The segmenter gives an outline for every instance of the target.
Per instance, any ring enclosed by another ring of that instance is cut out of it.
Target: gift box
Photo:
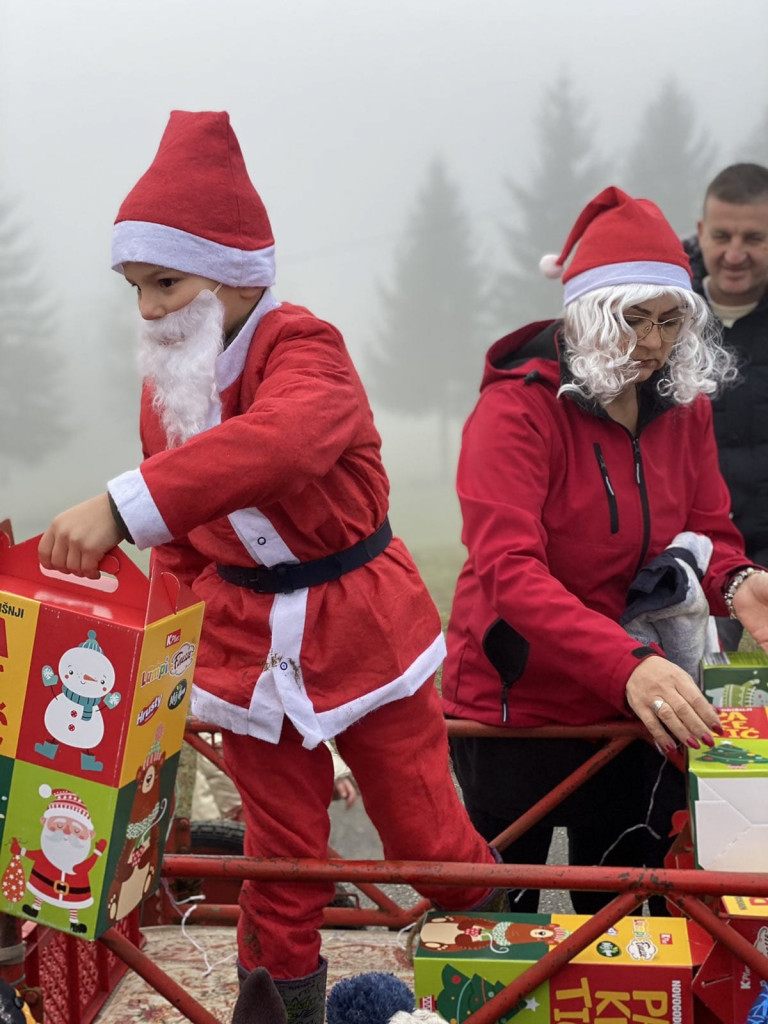
[[[715,737],[714,748],[703,747],[688,752],[688,791],[695,866],[710,870],[768,872],[768,708],[723,708],[718,711],[724,731],[724,737]]]
[[[159,884],[160,861],[172,820],[175,781],[202,622],[203,605],[171,575],[162,572],[149,580],[123,552],[116,548],[102,561],[100,578],[94,581],[43,572],[36,557],[39,537],[15,546],[0,533],[0,910],[91,940],[125,916]]]
[[[569,1021],[585,1024],[612,1024],[619,1021],[651,1021],[681,1024],[693,1024],[692,980],[695,969],[711,946],[711,939],[691,922],[678,918],[625,917],[538,987],[499,1021],[504,1024],[515,1018],[534,1024],[551,1024]],[[417,1007],[438,1013],[447,1020],[459,1024],[589,919],[578,915],[447,913],[435,910],[426,916],[414,960],[414,988]]]
[[[752,652],[713,652],[705,655],[700,664],[700,686],[710,702],[716,707],[768,707],[768,656],[762,650]]]
[[[694,981],[694,994],[722,1024],[743,1021],[747,1024],[761,1024],[768,1019],[768,985],[746,964],[717,941],[704,961]],[[722,914],[733,928],[752,943],[756,949],[768,958],[768,898],[743,897],[739,896],[722,898]]]

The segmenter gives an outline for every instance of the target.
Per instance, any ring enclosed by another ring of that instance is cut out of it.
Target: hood
[[[535,379],[545,381],[558,388],[560,382],[560,366],[557,340],[562,320],[533,322],[507,335],[495,342],[487,352],[481,386],[481,390],[498,381],[518,378],[523,379],[534,373]]]
[[[706,271],[700,246],[697,235],[693,235],[683,240],[683,246],[689,258],[691,269],[693,287],[696,292],[702,295],[704,294],[703,285],[703,280],[706,275]]]
[[[568,363],[559,345],[562,320],[534,322],[503,337],[493,344],[487,353],[480,391],[503,380],[520,380],[527,384],[536,383],[552,389],[556,393],[562,384],[573,379]],[[660,395],[656,387],[666,370],[662,369],[638,386],[639,409],[638,431],[676,403],[670,397]],[[606,419],[609,415],[600,404],[577,393],[569,393],[564,396],[586,412]]]

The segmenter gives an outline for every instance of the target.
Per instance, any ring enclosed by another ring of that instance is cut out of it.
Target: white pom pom
[[[45,799],[51,798],[52,793],[52,788],[47,784],[44,783],[39,786],[39,795]]]
[[[539,268],[543,275],[551,279],[561,279],[563,272],[563,266],[557,262],[559,258],[556,254],[546,254],[541,259],[539,263]]]

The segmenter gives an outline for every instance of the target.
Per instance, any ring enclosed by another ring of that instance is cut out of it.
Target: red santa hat
[[[114,225],[112,241],[112,267],[120,273],[124,262],[144,262],[207,278],[234,287],[272,286],[275,278],[274,240],[266,210],[248,175],[242,153],[226,112],[197,112],[173,111],[153,162],[122,203]]]
[[[602,191],[586,206],[577,219],[559,256],[547,255],[541,259],[540,268],[547,277],[562,278],[565,285],[564,305],[589,292],[604,287],[640,284],[648,284],[692,290],[690,264],[681,241],[657,206],[647,199],[634,199],[615,186]],[[564,270],[565,262],[578,242],[578,247],[568,267]]]
[[[39,787],[39,795],[46,799],[51,798],[47,808],[43,814],[44,818],[59,816],[73,817],[78,818],[86,824],[89,828],[93,829],[93,823],[87,808],[78,795],[68,789],[59,789],[51,790],[50,786],[43,784]]]

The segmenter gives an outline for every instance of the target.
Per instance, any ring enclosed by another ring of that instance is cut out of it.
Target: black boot
[[[300,978],[274,981],[264,967],[248,972],[238,963],[238,972],[241,988],[232,1019],[232,1024],[324,1024],[327,969],[327,961],[321,957],[318,969],[311,974]]]

